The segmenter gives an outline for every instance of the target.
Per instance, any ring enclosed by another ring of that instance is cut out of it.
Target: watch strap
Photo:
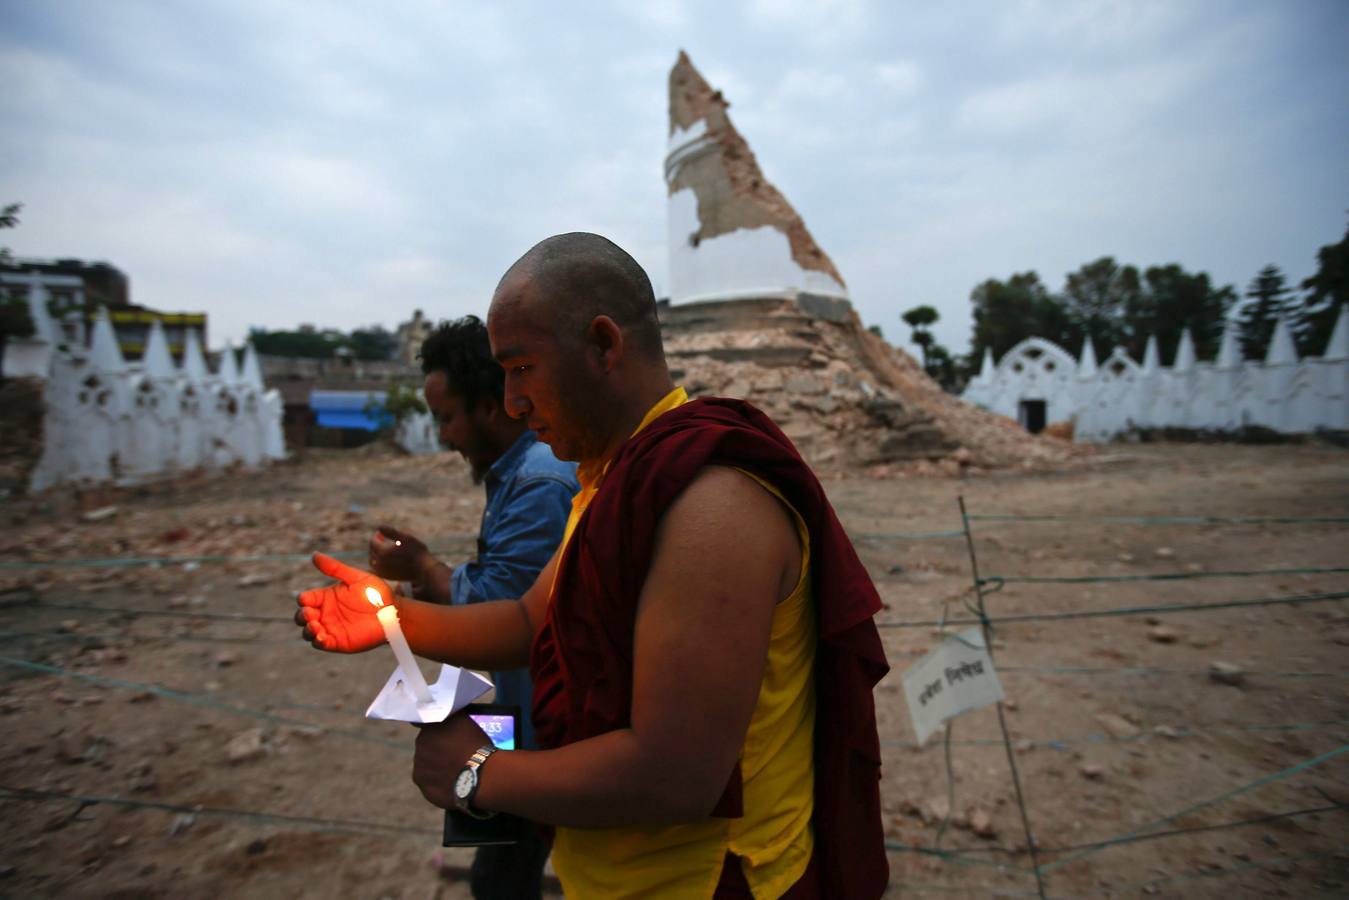
[[[462,771],[468,771],[472,773],[472,786],[466,797],[459,797],[456,793],[456,807],[466,814],[479,819],[489,819],[497,814],[493,812],[487,812],[476,809],[473,805],[480,783],[480,769],[489,757],[498,749],[494,746],[488,745],[479,748],[471,756]]]

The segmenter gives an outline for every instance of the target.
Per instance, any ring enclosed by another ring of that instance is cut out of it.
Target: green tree
[[[1036,335],[1070,348],[1080,342],[1080,332],[1073,324],[1064,304],[1047,290],[1034,270],[1012,275],[1006,282],[991,278],[976,286],[970,295],[974,306],[972,347],[968,359],[977,367],[986,349],[991,349],[996,360],[1023,339]]]
[[[1108,354],[1114,346],[1123,342],[1126,333],[1125,313],[1131,304],[1136,304],[1142,288],[1140,273],[1133,265],[1119,266],[1113,257],[1106,256],[1081,266],[1076,272],[1067,273],[1063,297],[1072,325],[1085,336],[1090,336],[1098,352]],[[1079,346],[1068,348],[1076,352]]]
[[[397,337],[378,324],[352,331],[349,335],[334,329],[319,329],[312,325],[304,324],[294,331],[281,330],[273,331],[256,327],[250,330],[250,339],[258,353],[271,355],[323,359],[327,359],[341,353],[363,360],[387,360],[392,358],[397,348]]]
[[[1305,356],[1323,354],[1330,338],[1341,306],[1349,302],[1349,227],[1345,235],[1338,243],[1321,246],[1317,254],[1318,270],[1300,284],[1309,293],[1304,297],[1297,323],[1294,328],[1299,354]]]
[[[22,203],[11,203],[0,209],[0,229],[15,228],[19,223],[19,214],[22,209]],[[8,247],[0,247],[0,263],[8,263],[12,257]]]
[[[17,290],[0,289],[0,380],[3,380],[3,360],[5,349],[11,337],[29,337],[35,332],[35,325],[29,311],[27,297]],[[19,214],[23,208],[21,203],[12,203],[0,209],[0,229],[15,228],[19,223]],[[13,258],[8,247],[0,247],[0,263],[7,263]]]
[[[901,318],[912,329],[911,340],[920,347],[923,367],[926,371],[928,364],[929,349],[935,341],[929,327],[939,320],[939,314],[935,308],[927,305],[919,305],[902,314]]]
[[[398,426],[403,420],[415,414],[426,414],[428,409],[417,387],[407,382],[399,381],[390,384],[382,402],[372,394],[363,409],[365,413],[378,421],[380,433],[391,438]]]
[[[1253,279],[1244,294],[1249,300],[1240,309],[1236,320],[1243,357],[1247,359],[1260,360],[1265,357],[1277,320],[1282,317],[1289,319],[1289,325],[1294,324],[1300,305],[1292,296],[1292,291],[1287,285],[1283,274],[1276,265],[1266,265]]]
[[[377,324],[364,329],[353,330],[348,341],[348,345],[357,359],[366,360],[387,360],[392,358],[397,349],[397,337],[392,333]]]
[[[954,391],[962,379],[958,362],[947,349],[936,341],[930,329],[940,318],[938,311],[933,307],[926,305],[919,305],[902,314],[901,318],[912,329],[911,340],[920,347],[922,358],[922,366],[925,372],[946,390]]]
[[[319,332],[311,327],[307,328],[303,326],[297,331],[270,331],[260,328],[251,328],[249,339],[258,353],[270,355],[322,359],[332,358],[336,351],[342,345],[340,333],[332,332]]]
[[[925,369],[928,375],[940,384],[945,391],[956,393],[963,388],[966,379],[962,374],[959,361],[941,344],[933,343],[929,349],[929,354]]]
[[[1156,335],[1163,361],[1173,359],[1183,330],[1188,327],[1191,332],[1197,356],[1202,360],[1216,357],[1228,311],[1237,298],[1232,286],[1214,288],[1207,273],[1189,273],[1176,263],[1164,266],[1153,266],[1145,270],[1143,288],[1135,298],[1126,302],[1124,316],[1124,345],[1133,359],[1142,359],[1149,335]]]

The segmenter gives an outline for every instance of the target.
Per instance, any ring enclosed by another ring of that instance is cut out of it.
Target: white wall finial
[[[257,355],[252,342],[247,342],[245,348],[242,369],[240,377],[243,384],[254,387],[260,390],[264,388],[264,384]]]
[[[149,336],[142,357],[142,368],[145,374],[154,377],[163,378],[173,376],[176,371],[160,319],[154,319],[151,324]]]
[[[1079,360],[1077,374],[1081,376],[1094,376],[1097,372],[1098,365],[1092,339],[1089,335],[1084,338],[1083,345]]]
[[[210,373],[195,329],[186,329],[184,343],[184,355],[182,367],[182,373],[194,381],[204,380]]]
[[[1229,320],[1225,325],[1216,364],[1218,368],[1233,368],[1241,364],[1243,360],[1239,344],[1236,326]]]
[[[91,343],[90,360],[96,370],[106,373],[119,373],[125,371],[126,367],[106,308],[101,307],[96,315]]]
[[[227,341],[221,355],[220,363],[216,375],[226,385],[233,386],[239,382],[239,372],[234,349],[232,343]]]
[[[991,349],[991,347],[986,347],[984,353],[978,378],[982,381],[988,381],[993,378],[995,366]]]
[[[35,278],[27,290],[27,299],[30,317],[34,325],[34,336],[46,341],[53,345],[60,342],[61,336],[59,328],[53,321],[48,309],[50,294],[46,286]]]
[[[1280,316],[1276,322],[1267,351],[1265,361],[1265,365],[1273,365],[1296,364],[1298,358],[1291,331],[1285,318]]]
[[[1349,304],[1341,303],[1335,325],[1322,357],[1324,359],[1349,359]]]
[[[1158,341],[1155,334],[1150,334],[1145,347],[1144,357],[1142,365],[1142,371],[1146,373],[1157,372],[1160,368],[1160,357]]]
[[[1188,372],[1193,368],[1196,362],[1196,353],[1190,329],[1186,327],[1182,331],[1175,359],[1172,367],[1175,372]]]

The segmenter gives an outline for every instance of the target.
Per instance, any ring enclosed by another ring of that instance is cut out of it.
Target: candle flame
[[[385,604],[380,592],[375,586],[367,586],[365,590],[365,594],[368,600],[376,607],[383,607]]]

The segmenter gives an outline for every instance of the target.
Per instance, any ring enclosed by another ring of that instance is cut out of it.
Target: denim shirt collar
[[[531,430],[527,430],[521,434],[507,451],[493,463],[489,469],[485,480],[489,486],[509,480],[523,462],[528,451],[537,441],[536,433]]]

